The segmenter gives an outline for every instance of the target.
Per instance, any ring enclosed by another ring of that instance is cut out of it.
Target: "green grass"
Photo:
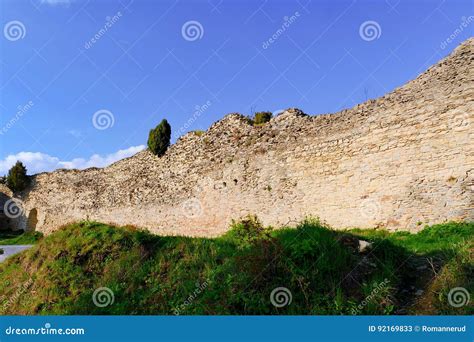
[[[468,305],[461,308],[454,308],[449,304],[448,295],[450,290],[457,287],[464,287],[469,293],[474,294],[474,223],[463,222],[459,223],[450,222],[426,227],[416,235],[406,232],[396,232],[391,234],[385,231],[353,229],[351,233],[357,236],[364,238],[373,242],[375,247],[373,254],[385,266],[389,265],[390,271],[400,273],[404,282],[423,290],[423,294],[414,300],[408,312],[416,314],[470,314],[474,313],[473,307]],[[398,265],[396,260],[392,260],[393,255],[403,254],[404,264]]]
[[[24,233],[21,231],[4,231],[0,230],[0,245],[25,245],[34,244],[38,242],[42,238],[42,234],[38,232]]]
[[[452,287],[461,286],[472,292],[474,223],[451,223],[429,227],[417,234],[362,230],[335,231],[312,219],[305,220],[295,228],[272,229],[263,227],[254,217],[235,223],[231,230],[223,236],[211,239],[178,237],[161,237],[130,227],[114,227],[99,223],[85,222],[70,225],[40,240],[32,249],[11,258],[0,265],[0,314],[178,314],[185,315],[234,314],[267,315],[284,314],[387,314],[401,313],[466,314],[473,313],[472,307],[453,308],[447,304],[447,293]],[[94,291],[101,287],[107,287],[114,292],[114,303],[105,307],[97,307],[92,300]],[[280,308],[273,305],[270,299],[272,291],[279,287],[285,287],[291,292],[292,302]],[[358,253],[358,237],[363,237],[374,244],[367,253]],[[423,291],[425,295],[415,296],[412,286]],[[430,259],[434,266],[434,271],[429,267],[417,271],[417,267],[429,266]],[[12,302],[7,299],[13,297],[17,299]]]
[[[404,248],[413,253],[418,253],[436,255],[440,253],[451,253],[451,247],[456,247],[460,244],[464,244],[473,238],[474,234],[474,224],[465,222],[457,223],[452,222],[444,224],[440,224],[426,227],[417,234],[412,234],[408,232],[400,232],[390,233],[386,230],[355,229],[350,230],[351,233],[369,239],[377,241],[383,240],[387,240],[396,245]]]

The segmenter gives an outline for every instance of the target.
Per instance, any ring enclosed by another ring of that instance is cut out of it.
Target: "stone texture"
[[[121,225],[128,224],[146,228],[155,233],[197,236],[216,236],[226,231],[231,220],[250,213],[257,214],[264,223],[278,226],[300,220],[307,215],[318,216],[335,228],[362,227],[384,227],[394,230],[419,230],[425,225],[450,220],[474,220],[474,74],[474,39],[470,39],[457,48],[454,52],[414,80],[382,97],[334,114],[309,116],[296,109],[289,109],[261,127],[252,127],[244,117],[238,114],[230,114],[214,124],[202,135],[189,133],[179,139],[161,159],[145,151],[103,169],[63,170],[35,175],[30,188],[15,196],[23,201],[24,213],[11,224],[20,229],[35,229],[48,233],[69,222],[86,219]],[[12,195],[0,189],[7,197]]]

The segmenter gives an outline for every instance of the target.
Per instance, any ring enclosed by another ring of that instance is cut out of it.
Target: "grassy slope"
[[[37,232],[35,233],[29,233],[23,234],[19,231],[15,232],[9,231],[4,231],[0,230],[0,246],[5,245],[25,245],[34,244],[38,242],[41,238],[42,234]]]
[[[333,231],[313,220],[301,223],[296,229],[266,230],[253,221],[248,224],[238,224],[225,236],[213,239],[156,236],[130,227],[118,228],[96,223],[81,223],[69,226],[41,240],[35,247],[0,264],[0,313],[27,314],[172,314],[178,312],[184,314],[381,314],[402,313],[462,314],[473,313],[472,307],[453,308],[447,304],[446,295],[451,287],[461,286],[474,291],[473,270],[474,223],[448,224],[430,227],[417,234],[359,230],[344,232]],[[270,303],[270,294],[275,287],[287,287],[292,293],[292,304],[277,309]],[[94,290],[100,287],[109,287],[115,295],[115,303],[102,309],[94,305],[92,299]],[[364,254],[358,253],[356,236],[362,236],[374,243],[372,250]],[[415,296],[414,292],[420,288],[425,290],[422,295]],[[357,307],[369,296],[367,304]]]

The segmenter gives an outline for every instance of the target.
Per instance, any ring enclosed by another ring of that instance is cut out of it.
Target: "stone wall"
[[[226,231],[231,220],[253,212],[266,224],[278,226],[301,219],[308,215],[318,216],[335,228],[358,227],[384,227],[395,230],[418,230],[425,224],[454,220],[474,220],[474,40],[470,39],[457,48],[451,55],[409,83],[380,98],[334,114],[309,116],[296,109],[288,110],[261,127],[254,127],[240,114],[230,114],[210,127],[203,135],[189,133],[178,140],[161,159],[145,151],[103,169],[63,170],[35,175],[31,188],[15,196],[22,201],[24,213],[15,223],[17,228],[37,230],[48,233],[69,222],[86,219],[121,225],[131,224],[157,233],[197,236],[216,236]]]

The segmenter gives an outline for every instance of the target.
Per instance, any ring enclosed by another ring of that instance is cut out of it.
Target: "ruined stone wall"
[[[48,233],[69,222],[87,219],[120,225],[131,224],[159,233],[198,236],[216,236],[226,231],[231,220],[250,213],[257,214],[264,223],[278,226],[301,219],[308,215],[318,216],[335,228],[358,227],[385,227],[389,229],[418,230],[425,224],[454,220],[474,220],[474,40],[470,39],[456,49],[454,53],[406,85],[380,98],[334,114],[309,116],[296,109],[288,110],[261,127],[252,127],[242,115],[231,114],[213,125],[202,135],[191,133],[184,136],[160,159],[146,151],[102,169],[64,170],[36,175],[30,189],[18,195],[24,209],[23,216],[16,220],[16,227],[34,229]]]

